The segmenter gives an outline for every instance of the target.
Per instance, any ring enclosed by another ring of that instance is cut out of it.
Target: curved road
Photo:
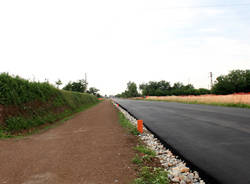
[[[113,99],[132,114],[138,119],[143,119],[146,126],[159,137],[187,160],[204,172],[209,176],[212,176],[218,183],[233,184],[231,183],[244,184],[250,184],[250,109],[246,109],[192,104],[185,104],[169,102],[144,101],[134,100]]]

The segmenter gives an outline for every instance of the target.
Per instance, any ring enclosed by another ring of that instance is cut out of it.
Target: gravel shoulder
[[[68,184],[73,183],[78,184],[107,184],[118,183],[125,184],[131,182],[136,176],[134,166],[131,161],[135,154],[133,148],[137,143],[137,139],[121,127],[118,123],[118,117],[117,110],[109,101],[105,101],[92,108],[80,113],[60,126],[49,130],[40,134],[29,136],[23,139],[14,139],[0,140],[0,183],[11,184]]]

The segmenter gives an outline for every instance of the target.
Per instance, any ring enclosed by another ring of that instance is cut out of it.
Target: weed
[[[126,118],[120,111],[119,113],[119,121],[122,127],[126,128],[131,134],[136,135],[136,136],[140,134],[135,126],[130,123],[128,119],[126,119]]]
[[[135,179],[133,183],[134,184],[169,184],[168,174],[165,170],[161,168],[143,167],[142,167],[139,174],[139,178]]]
[[[146,147],[147,146],[140,145],[138,146],[137,146],[134,148],[135,150],[150,156],[155,157],[156,155],[156,153],[152,150]]]
[[[142,158],[144,162],[144,160],[147,161],[151,161],[153,157],[154,156],[149,155],[144,155]]]
[[[138,165],[143,163],[143,160],[137,153],[134,158],[132,160],[133,163]]]

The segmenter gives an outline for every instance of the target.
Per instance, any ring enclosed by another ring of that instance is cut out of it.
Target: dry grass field
[[[159,97],[155,96],[147,96],[146,99],[149,100],[153,100],[166,101],[175,102],[192,103],[211,104],[217,105],[234,106],[250,107],[250,93],[240,93],[240,94],[220,95],[211,95],[191,96],[163,96]]]

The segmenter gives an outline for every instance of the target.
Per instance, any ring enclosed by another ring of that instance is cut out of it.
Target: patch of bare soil
[[[62,113],[66,110],[71,108],[64,105],[57,107],[56,107],[50,102],[54,100],[53,99],[52,97],[50,101],[49,99],[49,102],[34,101],[23,104],[22,106],[18,105],[1,105],[0,103],[0,122],[3,126],[5,122],[9,117],[21,116],[27,118],[33,117],[31,116],[38,111],[51,112],[55,113],[53,114],[58,114]],[[22,131],[20,132],[21,134],[22,132]],[[15,132],[18,133],[20,133],[19,132]]]
[[[0,140],[0,183],[11,184],[109,184],[118,183],[123,184],[130,183],[136,176],[135,166],[131,161],[135,154],[133,148],[137,143],[137,138],[130,134],[118,124],[118,116],[117,111],[110,102],[105,101],[92,108],[80,113],[60,126],[49,130],[43,133],[16,140],[14,139],[4,140]]]

